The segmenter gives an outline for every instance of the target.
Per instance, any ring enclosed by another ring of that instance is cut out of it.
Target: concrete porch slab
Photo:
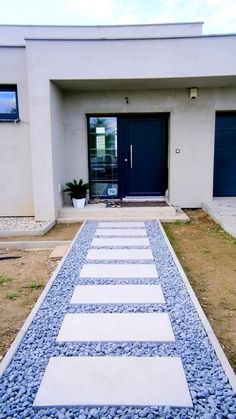
[[[202,208],[228,233],[232,235],[232,236],[236,238],[236,197],[217,197],[211,201],[202,203]]]
[[[161,207],[146,207],[110,208],[106,208],[106,204],[100,203],[98,204],[87,204],[83,209],[78,209],[71,207],[64,207],[60,209],[58,218],[56,222],[71,222],[88,220],[105,221],[114,220],[118,221],[129,220],[135,221],[142,220],[150,220],[154,219],[175,221],[177,216],[175,207],[171,206]]]
[[[188,217],[180,208],[176,208],[171,206],[165,207],[148,207],[126,208],[107,208],[102,204],[91,204],[86,206],[82,209],[78,209],[70,207],[64,207],[60,209],[58,214],[57,223],[71,223],[81,221],[91,220],[98,221],[104,220],[105,221],[114,221],[114,219],[117,221],[126,221],[131,220],[135,221],[144,220],[156,220],[168,222],[174,222],[178,220],[185,222],[189,221]]]

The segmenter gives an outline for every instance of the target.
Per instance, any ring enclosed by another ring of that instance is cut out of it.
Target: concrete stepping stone
[[[147,303],[160,304],[166,303],[165,302],[161,287],[160,285],[78,285],[75,289],[72,298],[70,302],[72,304],[143,304]]]
[[[132,229],[125,228],[123,229],[107,229],[103,228],[105,229],[97,229],[95,232],[95,236],[147,236],[147,234],[146,229],[138,229],[140,228]]]
[[[181,359],[180,357],[123,357],[110,356],[88,357],[79,356],[81,357],[52,357],[50,359],[34,402],[34,407],[93,406],[102,406],[106,405],[117,406],[161,406],[184,407],[192,407],[192,403]]]
[[[85,264],[82,268],[79,277],[82,278],[158,278],[158,274],[155,265],[151,264],[137,264],[133,263],[127,264],[102,264]]]
[[[128,238],[113,237],[111,238],[93,238],[92,242],[91,243],[91,247],[119,247],[117,246],[124,247],[135,247],[146,246],[150,246],[150,244],[149,239],[145,237],[138,238],[126,237]]]
[[[145,342],[149,341],[168,342],[173,342],[175,340],[169,316],[167,313],[67,313],[65,316],[56,340],[59,342],[69,341],[67,342],[75,342],[94,341],[99,342],[104,341],[108,342],[139,341]]]
[[[120,221],[116,222],[99,222],[98,227],[99,228],[121,228],[132,227],[136,227],[134,228],[140,227],[144,228],[145,227],[145,223],[143,222],[125,221]]]
[[[51,253],[49,257],[50,259],[54,260],[58,260],[62,258],[65,254],[68,248],[68,246],[63,246],[64,245],[60,246],[56,246]]]
[[[153,260],[153,255],[151,250],[149,249],[90,249],[88,252],[86,259],[89,260]]]

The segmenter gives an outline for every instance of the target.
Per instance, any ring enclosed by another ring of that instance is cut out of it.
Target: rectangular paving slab
[[[118,237],[104,238],[106,237],[102,238],[93,238],[91,245],[93,247],[115,247],[119,246],[124,247],[133,247],[150,246],[150,243],[148,238],[144,237],[137,238],[133,237],[125,237],[127,238]]]
[[[98,342],[103,341],[112,341],[116,342],[127,341],[144,341],[173,342],[175,339],[170,321],[169,315],[166,313],[67,313],[65,316],[56,341],[80,342],[83,341],[94,341]]]
[[[75,289],[70,303],[74,304],[136,304],[153,303],[162,304],[165,302],[161,287],[160,285],[78,285]]]
[[[192,407],[192,403],[186,380],[182,362],[180,357],[119,357],[113,356],[85,357],[82,356],[78,357],[52,357],[49,361],[34,403],[34,407],[63,406],[97,406],[101,405],[120,406],[126,405],[139,406],[157,406]]]
[[[95,236],[147,236],[147,234],[146,229],[138,229],[140,228],[133,229],[129,228],[131,229],[123,228],[125,229],[115,229],[110,228],[112,229],[97,229],[95,232]]]
[[[143,228],[145,227],[145,223],[143,222],[125,221],[119,221],[117,222],[99,222],[98,227],[105,228],[103,227],[110,228],[120,228],[133,227],[138,228],[136,227]]]
[[[89,260],[153,260],[153,255],[151,250],[149,249],[90,249],[88,252],[86,259]]]
[[[79,277],[82,278],[158,278],[158,274],[155,265],[151,264],[137,264],[133,263],[127,264],[102,264],[85,264],[82,268]]]

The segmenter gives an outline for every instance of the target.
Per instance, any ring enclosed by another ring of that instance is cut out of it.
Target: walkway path
[[[2,378],[0,384],[0,418],[114,418],[129,419],[143,417],[150,419],[161,418],[221,418],[236,419],[236,396],[214,350],[187,290],[180,272],[173,259],[160,227],[156,222],[130,222],[87,222],[77,239],[57,275],[50,290],[33,320]]]
[[[203,209],[218,223],[219,223],[224,230],[231,235],[236,238],[236,197],[218,197],[211,200],[213,201],[205,202],[203,204]]]

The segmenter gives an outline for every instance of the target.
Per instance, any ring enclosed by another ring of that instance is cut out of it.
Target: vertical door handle
[[[133,166],[133,145],[130,145],[130,167],[132,170]]]

